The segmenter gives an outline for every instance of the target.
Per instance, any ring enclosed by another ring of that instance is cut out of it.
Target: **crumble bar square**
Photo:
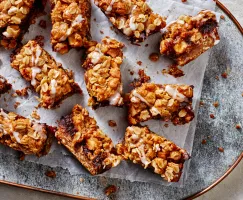
[[[121,156],[116,155],[116,151],[113,145],[112,140],[101,131],[96,123],[95,119],[89,116],[88,111],[79,105],[75,105],[73,109],[71,114],[66,116],[62,117],[59,123],[58,129],[55,135],[58,141],[66,147],[80,162],[92,175],[100,174],[119,164],[121,160]]]
[[[52,6],[51,18],[53,27],[51,33],[51,43],[54,51],[64,54],[68,52],[70,48],[74,48],[81,47],[85,46],[89,39],[91,38],[90,33],[90,27],[91,7],[90,0],[51,0]]]
[[[151,83],[145,83],[140,87],[136,88],[129,93],[128,103],[129,107],[128,114],[128,120],[131,125],[135,125],[141,122],[146,121],[150,119],[161,119],[164,121],[172,121],[174,125],[181,125],[189,122],[193,120],[194,114],[192,108],[193,86],[183,85],[178,85],[168,84],[162,85]]]
[[[168,29],[164,32],[160,46],[160,50],[161,54],[168,56],[174,60],[177,65],[183,66],[198,57],[203,53],[215,45],[219,43],[220,38],[218,32],[218,23],[216,19],[216,16],[214,12],[208,10],[204,10],[194,17],[184,15],[179,17],[174,23],[172,23],[165,28]]]
[[[0,143],[10,147],[15,150],[23,152],[25,154],[33,154],[37,156],[41,156],[45,155],[49,152],[54,134],[54,128],[49,126],[45,124],[38,123],[27,118],[25,118],[15,113],[6,111],[1,108],[0,111]]]
[[[5,93],[11,89],[12,87],[12,85],[8,83],[6,79],[2,76],[0,74],[0,95]]]
[[[4,48],[8,49],[12,49],[16,47],[18,43],[20,43],[24,34],[28,29],[28,28],[31,24],[33,19],[37,12],[40,12],[44,10],[45,3],[44,0],[2,0],[0,3],[0,36],[1,44]]]
[[[123,90],[121,79],[120,65],[122,64],[123,60],[123,54],[122,49],[124,46],[123,44],[115,40],[108,37],[105,37],[102,41],[95,46],[91,46],[87,51],[87,57],[83,65],[83,68],[86,69],[85,76],[85,80],[87,89],[90,96],[89,102],[89,106],[91,106],[95,109],[100,106],[112,105],[115,106],[123,106],[122,90]]]
[[[117,150],[118,154],[122,155],[126,160],[131,160],[133,163],[141,165],[144,169],[148,168],[153,170],[157,174],[161,175],[166,181],[171,182],[178,182],[182,173],[183,167],[183,163],[190,158],[189,154],[183,149],[179,147],[172,142],[163,137],[156,134],[151,131],[146,127],[131,126],[126,129],[125,138],[122,144],[117,144]]]
[[[95,3],[103,12],[109,19],[113,25],[115,27],[130,39],[133,43],[137,43],[142,42],[149,36],[160,31],[166,24],[165,19],[157,14],[153,13],[152,9],[148,5],[145,0],[95,0]]]
[[[20,72],[22,76],[25,80],[30,82],[35,91],[40,95],[40,100],[41,106],[48,109],[53,108],[59,105],[62,100],[76,92],[81,92],[80,87],[74,82],[72,73],[62,67],[62,65],[56,62],[53,57],[46,52],[36,41],[32,40],[23,46],[17,54],[13,57],[11,65],[12,67]]]

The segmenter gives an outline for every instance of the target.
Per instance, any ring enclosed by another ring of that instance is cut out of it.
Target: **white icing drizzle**
[[[160,112],[157,108],[153,106],[150,110],[150,112],[151,112],[153,116],[155,116],[159,114],[160,114]]]
[[[30,48],[31,46],[32,55],[32,59],[31,59],[33,66],[36,66],[38,64],[39,58],[42,52],[41,48],[37,45],[36,49],[33,48],[35,47],[32,46],[32,42],[31,44]],[[35,55],[34,53],[34,49],[35,51]]]
[[[61,42],[66,40],[68,36],[69,37],[72,33],[73,31],[73,27],[77,25],[83,21],[84,20],[85,20],[80,13],[78,16],[77,14],[77,16],[73,21],[71,24],[71,27],[67,29],[66,34],[62,36],[59,40]]]
[[[214,42],[214,45],[216,45],[221,41],[216,39]]]
[[[41,48],[37,45],[36,51],[35,54],[35,59],[34,62],[35,60],[35,65],[37,65],[41,54],[42,52]]]
[[[43,125],[42,125],[38,123],[34,123],[36,122],[32,123],[35,124],[31,127],[34,129],[35,133],[39,135],[41,138],[46,139],[47,138],[46,134],[43,133]]]
[[[91,58],[91,62],[94,64],[97,64],[102,56],[103,56],[103,53],[99,50],[101,49],[96,49],[96,51],[95,51],[90,54]]]
[[[57,83],[55,79],[52,79],[50,84],[51,88],[51,94],[54,95],[56,94],[56,87]]]
[[[31,68],[32,72],[32,76],[31,85],[35,86],[36,84],[36,79],[35,78],[37,74],[41,72],[41,69],[37,67],[33,67]]]
[[[17,10],[18,12],[18,8],[13,6],[8,10],[8,14],[10,15],[16,13]]]
[[[42,49],[37,45],[36,49],[33,48],[32,43],[31,45],[30,48],[31,46],[32,55],[31,62],[32,60],[33,67],[31,68],[32,72],[32,76],[31,85],[35,86],[36,84],[36,80],[35,78],[37,74],[41,72],[41,69],[35,66],[37,65],[42,52]],[[35,49],[35,53],[34,55],[34,51]]]
[[[136,134],[132,134],[131,139],[137,141],[139,138]]]
[[[177,88],[174,88],[169,85],[166,85],[165,90],[171,97],[172,95],[172,98],[178,100],[179,102],[183,102],[185,101],[187,102],[188,100],[184,95],[179,92],[178,92]]]
[[[77,25],[83,21],[84,19],[80,13],[74,20],[71,25],[73,27]]]
[[[6,31],[2,33],[5,37],[9,38],[13,37],[13,35]]]
[[[123,101],[123,99],[121,95],[123,89],[122,84],[118,87],[118,88],[116,92],[109,98],[109,103],[110,105],[119,106]]]
[[[137,149],[137,151],[139,155],[141,162],[146,166],[143,168],[147,168],[147,166],[151,163],[146,159],[146,155],[144,149],[144,144],[140,145]]]
[[[109,100],[110,105],[115,105],[113,106],[119,105],[120,99],[122,98],[120,92],[118,91],[116,91],[115,94],[110,97]]]
[[[131,30],[135,31],[136,30],[138,25],[135,23],[134,24],[135,18],[136,17],[131,17],[130,20],[129,25],[131,29]]]
[[[158,144],[154,144],[154,147],[153,148],[155,151],[156,152],[160,151],[160,145]]]
[[[143,102],[147,104],[147,105],[151,107],[151,105],[139,94],[138,94],[136,90],[133,90],[132,94],[134,94],[132,95],[138,98]]]
[[[108,14],[112,11],[112,8],[113,4],[117,1],[115,0],[111,0],[111,2],[109,6],[107,8],[105,13]]]
[[[21,143],[21,139],[19,137],[19,133],[17,132],[13,132],[13,135],[17,142],[20,143]]]
[[[217,39],[213,31],[210,35],[214,40],[214,45],[217,45],[220,41],[221,40]]]

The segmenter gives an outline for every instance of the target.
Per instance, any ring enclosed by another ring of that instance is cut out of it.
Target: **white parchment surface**
[[[162,84],[168,83],[173,84],[185,84],[194,85],[194,98],[193,106],[196,113],[201,93],[202,83],[205,70],[208,62],[209,52],[206,52],[197,59],[184,67],[185,76],[177,79],[169,75],[164,75],[160,72],[169,66],[170,62],[169,60],[161,56],[158,62],[151,62],[148,57],[151,53],[159,51],[159,42],[161,37],[160,33],[151,36],[140,46],[133,45],[122,35],[110,29],[111,25],[108,20],[100,10],[92,2],[91,34],[94,40],[100,42],[104,36],[109,36],[117,39],[125,44],[124,53],[125,57],[124,62],[121,67],[122,79],[124,87],[124,92],[128,92],[132,89],[129,85],[136,76],[138,70],[143,69],[151,78],[151,82]],[[81,67],[81,58],[84,52],[73,49],[66,55],[61,55],[52,51],[50,43],[50,36],[51,26],[50,15],[46,15],[39,18],[35,24],[31,26],[23,41],[24,45],[29,40],[34,38],[38,35],[45,36],[44,47],[58,62],[62,63],[64,68],[73,70],[75,77],[75,81],[79,84],[83,91],[83,96],[76,94],[68,98],[61,104],[60,108],[53,110],[37,109],[41,117],[40,121],[51,125],[56,125],[56,121],[60,119],[60,117],[69,113],[75,104],[80,104],[88,109],[90,115],[94,117],[102,130],[112,139],[115,144],[123,139],[125,130],[128,125],[126,119],[126,108],[106,107],[100,108],[94,111],[86,105],[89,97],[84,82],[84,71]],[[150,0],[149,4],[155,12],[168,17],[167,22],[175,20],[179,15],[183,14],[196,15],[200,10],[205,9],[215,10],[215,2],[212,0],[189,0],[185,3],[181,3],[181,0]],[[144,123],[149,126],[151,130],[173,141],[179,146],[185,148],[190,154],[192,150],[196,122],[196,118],[192,123],[182,126],[174,126],[170,122],[168,128],[164,128],[164,122],[152,120]],[[55,141],[49,154],[40,158],[33,156],[26,156],[27,161],[39,163],[53,167],[58,166],[68,170],[72,174],[89,174],[79,162],[74,159],[68,151],[59,145]],[[142,169],[142,167],[123,161],[119,166],[108,171],[99,176],[103,176],[124,179],[132,181],[152,182],[165,185],[169,185],[158,175],[152,173],[151,171]],[[33,110],[39,104],[35,98],[36,94],[32,91],[28,97],[22,97],[12,98],[11,94],[1,95],[0,106],[7,110],[16,112],[22,116],[29,117]],[[9,82],[13,84],[13,90],[21,89],[29,85],[27,82],[21,78],[19,72],[11,68],[9,56],[11,52],[0,48],[0,74],[6,77]],[[182,186],[188,173],[189,162],[186,162],[182,177],[178,185]],[[0,146],[0,153],[9,154],[15,154],[16,152],[7,147]],[[47,29],[42,29],[37,23],[42,19],[47,21]],[[110,127],[107,122],[111,119],[117,121],[117,127]],[[15,110],[13,106],[15,102],[20,102],[20,106]],[[135,71],[134,76],[131,76],[128,70]],[[50,13],[50,9],[48,6],[45,12]],[[136,63],[139,61],[143,62],[141,66]]]

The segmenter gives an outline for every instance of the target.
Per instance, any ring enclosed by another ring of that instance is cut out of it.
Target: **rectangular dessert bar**
[[[165,31],[162,37],[162,40],[160,46],[160,50],[161,54],[165,55],[173,59],[177,65],[183,66],[198,57],[203,53],[215,45],[219,43],[220,38],[218,32],[218,23],[216,19],[216,16],[214,12],[207,10],[205,10],[200,12],[194,17],[184,15],[179,17],[176,21],[167,26]]]
[[[2,76],[0,74],[0,95],[5,93],[11,89],[12,87],[12,85],[8,83],[6,79]]]
[[[114,26],[116,28],[120,31],[125,35],[126,35],[128,39],[135,43],[143,42],[149,35],[159,32],[163,28],[164,28],[166,24],[165,19],[157,14],[153,13],[152,9],[148,5],[145,0],[95,0],[95,3],[103,12],[109,19]]]
[[[64,69],[61,64],[56,62],[53,57],[46,52],[36,41],[32,40],[23,46],[20,50],[12,59],[11,66],[15,69],[19,71],[24,79],[30,82],[35,91],[40,95],[40,99],[39,99],[41,106],[48,109],[53,108],[59,105],[62,100],[76,92],[81,92],[80,87],[74,82],[72,73]]]
[[[1,46],[2,46],[7,49],[11,49],[16,47],[18,43],[22,40],[23,35],[28,29],[28,28],[31,24],[34,17],[37,13],[38,12],[40,12],[44,10],[44,0],[1,0],[0,3],[0,34]]]
[[[37,156],[42,156],[47,154],[50,148],[54,134],[54,128],[50,127],[45,124],[38,123],[30,120],[19,115],[15,113],[6,111],[1,108],[0,111],[0,143],[7,146],[11,147],[15,150],[23,152],[25,154],[33,154]]]
[[[192,108],[193,86],[183,85],[172,85],[168,84],[162,85],[151,83],[144,83],[141,87],[135,88],[129,95],[128,102],[129,106],[128,115],[128,120],[130,124],[135,125],[141,122],[146,121],[150,119],[161,119],[164,121],[172,121],[174,125],[181,125],[189,122],[193,120],[194,114]]]
[[[87,89],[90,96],[89,103],[87,103],[95,109],[100,106],[110,105],[117,106],[123,106],[122,90],[123,90],[121,79],[120,65],[122,64],[123,60],[123,54],[122,49],[124,46],[123,44],[115,40],[108,37],[105,37],[102,41],[95,46],[91,46],[87,51],[87,56],[82,68],[86,69],[85,76],[85,80]]]
[[[70,48],[84,47],[90,38],[90,27],[91,7],[90,0],[71,0],[73,1],[67,0],[51,0],[52,8],[51,17],[52,25],[53,25],[51,33],[51,43],[54,51],[64,54],[68,52]]]
[[[118,154],[122,155],[126,160],[130,160],[134,163],[143,166],[145,170],[146,168],[151,169],[157,174],[162,175],[160,176],[169,182],[175,182],[179,181],[183,168],[183,163],[190,158],[189,154],[183,149],[182,149],[170,141],[165,138],[154,133],[146,127],[131,126],[126,129],[125,138],[122,144],[116,145]]]
[[[70,114],[61,118],[59,122],[58,130],[55,134],[57,140],[67,148],[81,163],[92,175],[100,174],[109,169],[118,165],[121,160],[121,156],[116,155],[116,151],[114,147],[111,139],[102,132],[99,128],[94,118],[90,117],[88,111],[80,106],[81,105],[76,105]]]

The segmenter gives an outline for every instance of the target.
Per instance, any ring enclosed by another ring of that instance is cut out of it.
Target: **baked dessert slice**
[[[179,17],[176,21],[167,26],[163,34],[162,39],[160,46],[160,50],[161,54],[165,55],[173,59],[177,65],[183,66],[198,57],[203,53],[218,43],[220,39],[218,32],[218,23],[216,19],[216,16],[214,12],[206,10],[199,12],[195,17],[183,15]]]
[[[29,27],[32,23],[32,21],[38,12],[40,12],[44,10],[45,2],[44,0],[1,0],[0,3],[0,34],[1,46],[2,46],[7,49],[12,49],[16,47],[18,43],[20,43],[25,32],[27,32]]]
[[[70,48],[74,48],[83,47],[87,43],[90,38],[90,27],[91,7],[90,0],[71,0],[73,1],[67,0],[51,0],[52,7],[51,18],[52,24],[51,39],[51,43],[54,51],[64,54],[68,52]]]
[[[160,29],[164,28],[166,24],[165,19],[157,14],[156,15],[148,5],[145,0],[94,0],[95,3],[103,12],[109,19],[113,26],[123,33],[133,43],[137,43],[142,42],[150,35],[156,33],[160,31]]]
[[[182,125],[188,123],[193,120],[194,116],[192,106],[193,90],[193,86],[185,85],[178,85],[168,84],[162,85],[151,83],[145,83],[140,87],[138,87],[131,91],[128,98],[128,120],[131,125],[135,125],[142,122],[152,119],[160,119],[164,121],[172,121],[174,125]]]
[[[105,36],[101,43],[96,44],[96,46],[91,46],[87,51],[87,56],[85,61],[82,67],[86,70],[85,75],[85,80],[87,89],[90,96],[89,100],[88,105],[93,107],[95,109],[100,106],[112,105],[115,106],[123,106],[122,90],[123,90],[121,79],[120,65],[122,64],[123,60],[123,54],[122,49],[124,46],[123,44],[115,40]]]
[[[0,95],[5,93],[9,91],[12,87],[12,85],[8,83],[6,79],[2,76],[0,74]]]
[[[11,147],[15,150],[23,152],[25,154],[33,154],[37,156],[41,156],[45,155],[49,152],[54,134],[54,128],[49,126],[45,124],[38,123],[27,118],[25,118],[15,113],[6,111],[1,108],[0,111],[0,143],[7,146]]]
[[[80,162],[92,175],[100,174],[119,164],[121,160],[121,156],[117,155],[111,139],[102,132],[99,128],[94,118],[90,117],[88,111],[79,105],[75,105],[72,111],[69,115],[62,117],[59,122],[58,129],[55,135],[59,143],[63,144]]]
[[[126,129],[124,142],[116,146],[118,154],[122,155],[124,159],[132,161],[133,163],[141,165],[145,169],[152,169],[154,173],[158,174],[168,182],[175,182],[179,181],[183,168],[183,163],[190,158],[189,154],[184,150],[165,138],[154,133],[146,127],[131,126]]]
[[[80,87],[74,82],[72,73],[67,70],[63,68],[61,64],[56,62],[53,57],[46,52],[35,40],[31,40],[19,50],[19,51],[12,59],[11,66],[20,72],[22,76],[25,80],[30,82],[33,88],[40,96],[39,100],[41,106],[48,109],[53,108],[59,105],[61,101],[72,94],[77,92],[81,93]]]

